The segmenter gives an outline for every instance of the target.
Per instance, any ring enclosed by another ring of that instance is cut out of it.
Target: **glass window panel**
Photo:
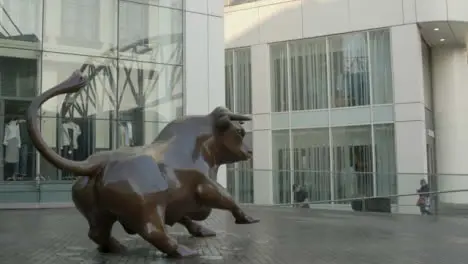
[[[52,53],[47,52],[43,54],[42,76],[42,83],[43,91],[47,90],[68,78],[71,74],[85,64],[84,73],[85,76],[91,76],[88,85],[79,92],[68,96],[63,95],[52,98],[43,105],[42,110],[42,115],[52,117],[56,117],[62,110],[62,106],[68,110],[65,114],[66,117],[84,117],[99,119],[110,119],[115,114],[117,95],[116,91],[117,75],[117,60],[94,57],[90,57]]]
[[[109,50],[117,47],[117,1],[113,0],[102,0],[98,1],[92,0],[45,0],[44,17],[44,50],[97,56],[116,56],[115,50],[109,51]]]
[[[149,61],[167,64],[181,65],[183,57],[182,55],[183,45],[182,37],[183,25],[182,11],[174,9],[155,6],[149,6],[144,4],[133,2],[120,1],[119,16],[119,37],[120,57],[131,60]]]
[[[0,46],[8,46],[17,48],[40,49],[41,47],[40,43],[42,39],[42,0],[1,0],[0,3],[3,8],[0,11]]]
[[[252,92],[251,63],[251,57],[250,48],[244,48],[240,49],[234,50],[234,61],[235,63],[234,68],[235,78],[234,82],[235,88],[235,105],[234,111],[239,113],[248,114],[252,113]]]
[[[127,61],[121,60],[119,63],[119,80],[118,85],[119,89],[117,102],[119,111],[119,120],[124,120],[138,122],[150,121],[153,122],[169,122],[176,118],[176,116],[182,112],[178,110],[183,106],[183,92],[182,85],[183,81],[182,76],[183,72],[181,66],[176,66],[164,64],[157,64],[134,61]]]
[[[271,96],[272,112],[284,112],[289,110],[289,105],[288,84],[289,80],[288,74],[287,43],[286,42],[282,43],[276,44],[271,45],[270,49],[271,63]]]
[[[396,177],[396,158],[395,145],[394,124],[382,124],[380,125],[374,125],[374,131],[375,145],[374,149],[375,153],[376,177],[376,196],[384,196],[397,194]]]
[[[348,199],[358,197],[368,197],[374,195],[373,190],[373,174],[372,149],[371,128],[370,124],[365,126],[360,126],[338,127],[332,128],[332,132],[333,170],[335,199]]]
[[[250,160],[240,162],[235,164],[237,168],[237,172],[236,179],[237,180],[236,187],[236,198],[238,202],[243,203],[253,203],[254,199],[253,175],[253,159],[248,159]],[[253,141],[252,132],[247,132],[244,141],[252,147],[253,145]]]
[[[291,83],[291,96],[292,110],[298,110],[321,109],[328,108],[328,96],[327,65],[326,38],[319,38],[317,39],[297,41],[291,42],[290,47]]]
[[[368,62],[369,62],[367,38],[367,34],[362,32],[330,37],[329,40],[330,64],[332,107],[346,107],[370,105],[370,92]]]
[[[313,129],[300,129],[292,130],[293,158],[293,168],[294,182],[307,191],[309,200],[312,201],[326,201],[331,199],[330,157],[329,128],[315,128]]]
[[[226,97],[226,101],[225,101],[227,108],[231,110],[231,111],[235,111],[233,107],[234,107],[234,57],[233,52],[232,50],[228,50],[226,51],[225,52],[225,81]]]
[[[388,104],[393,102],[393,81],[390,44],[390,34],[389,30],[380,30],[378,31],[373,31],[369,32],[370,59],[372,82],[373,100],[373,104]]]
[[[288,130],[280,130],[276,131],[272,131],[272,158],[273,168],[274,190],[274,203],[276,204],[291,203],[291,189],[292,185],[291,178],[291,162],[290,158],[291,148],[289,141],[290,134]]]
[[[11,97],[27,99],[32,99],[37,95],[39,82],[38,83],[39,64],[40,66],[39,52],[25,50],[0,48],[0,95],[6,97]]]

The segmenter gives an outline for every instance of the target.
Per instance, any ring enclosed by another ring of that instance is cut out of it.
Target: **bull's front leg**
[[[230,211],[234,218],[236,224],[248,224],[255,223],[259,222],[259,220],[247,215],[239,206],[227,191],[223,187],[212,181],[209,181],[198,185],[196,192],[199,200],[202,205],[208,207],[217,209],[226,210]]]

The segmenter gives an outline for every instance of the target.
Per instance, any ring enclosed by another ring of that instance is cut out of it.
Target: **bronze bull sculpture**
[[[197,252],[177,243],[167,232],[166,225],[183,224],[192,235],[201,237],[216,235],[213,231],[193,221],[205,220],[210,214],[212,208],[227,210],[231,212],[237,224],[248,224],[259,222],[245,213],[215,179],[220,165],[250,159],[252,153],[250,147],[244,141],[245,131],[242,127],[242,122],[251,118],[235,114],[220,106],[207,116],[191,116],[176,120],[167,125],[153,143],[147,146],[122,148],[115,150],[99,152],[82,161],[74,161],[63,158],[47,146],[40,133],[37,113],[42,104],[57,95],[77,92],[87,84],[87,80],[79,72],[75,72],[70,78],[43,93],[32,102],[28,111],[28,132],[36,148],[51,164],[60,169],[69,171],[80,176],[72,187],[72,198],[77,208],[87,220],[89,225],[88,237],[97,244],[99,251],[117,253],[126,249],[111,234],[113,224],[118,221],[128,234],[137,234],[169,257],[183,257],[196,256]]]

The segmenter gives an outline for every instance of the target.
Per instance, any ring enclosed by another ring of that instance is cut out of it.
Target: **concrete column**
[[[255,45],[251,47],[252,74],[252,101],[256,103],[252,105],[253,119],[253,153],[254,181],[254,203],[259,204],[273,204],[273,193],[272,152],[271,147],[272,143],[271,122],[271,118],[270,114],[271,108],[270,81],[270,56],[269,47],[266,43],[259,45]]]
[[[395,117],[395,136],[397,167],[397,194],[404,194],[415,193],[419,185],[420,179],[427,176],[426,135],[424,97],[424,86],[422,48],[422,44],[418,28],[416,24],[391,27],[392,60],[393,66]],[[417,196],[398,197],[398,211],[405,213],[417,213],[418,209],[415,205]]]
[[[439,175],[438,182],[440,190],[445,190],[468,189],[468,163],[466,157],[468,142],[468,121],[467,117],[468,109],[468,91],[467,87],[468,79],[468,69],[466,49],[462,48],[442,48],[434,48],[432,53],[433,71],[434,107],[437,164],[437,168]],[[468,204],[468,193],[462,192],[460,193],[444,194],[440,196],[440,202],[459,204]],[[455,177],[454,173],[460,175]]]
[[[198,114],[207,114],[217,106],[221,106],[225,105],[224,57],[224,38],[223,17],[206,15],[206,10],[203,14],[185,11],[184,49],[185,63],[184,71],[185,79],[184,83],[185,87],[185,114],[191,115]],[[227,187],[227,182],[226,169],[223,165],[218,172],[218,181],[222,186]]]

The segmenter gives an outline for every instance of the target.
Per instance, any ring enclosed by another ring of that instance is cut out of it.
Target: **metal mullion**
[[[334,172],[335,171],[334,164],[334,159],[333,155],[334,151],[333,142],[332,130],[331,121],[332,121],[331,114],[332,101],[331,90],[331,68],[330,61],[331,63],[330,56],[330,39],[326,36],[326,51],[327,79],[327,83],[328,117],[328,124],[329,146],[329,157],[330,167],[329,165],[330,171],[329,175],[330,181],[330,200],[334,200],[335,196]],[[334,204],[334,202],[331,203]]]
[[[372,167],[372,184],[373,196],[377,196],[377,184],[376,179],[377,181],[376,168],[376,161],[375,148],[376,150],[375,141],[374,120],[373,105],[373,101],[372,68],[372,64],[370,56],[371,52],[370,51],[370,34],[368,31],[366,34],[367,53],[368,79],[369,96],[370,114],[371,126],[371,147],[372,153],[371,151]]]

